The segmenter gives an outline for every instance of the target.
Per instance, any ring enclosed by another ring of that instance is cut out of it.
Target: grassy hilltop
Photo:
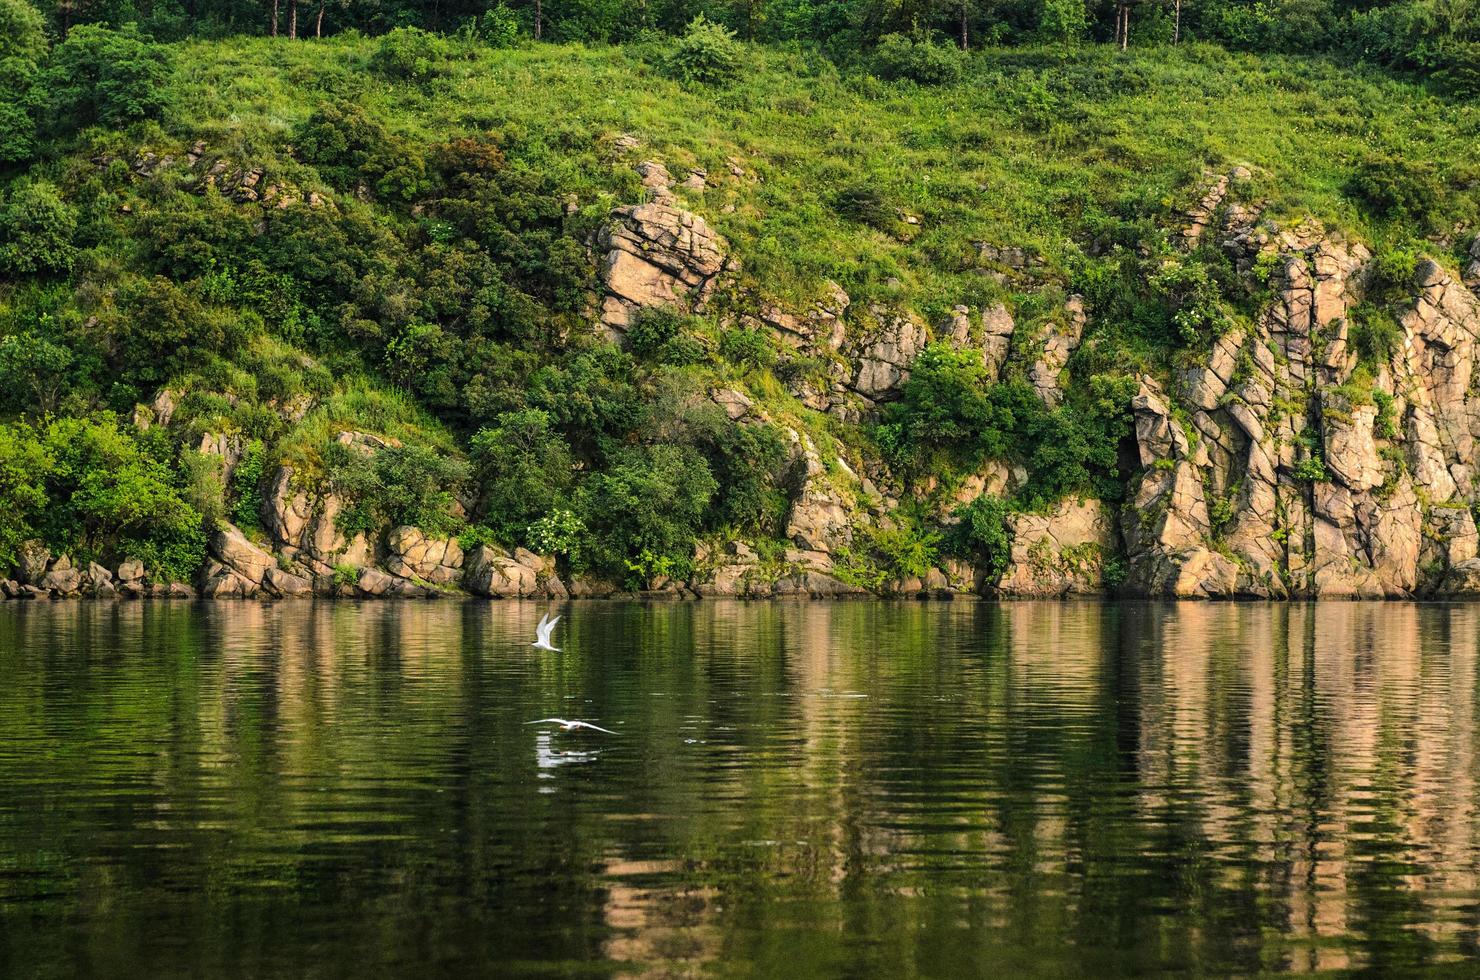
[[[37,105],[42,135],[34,156],[0,175],[0,413],[0,487],[15,504],[0,519],[0,566],[31,536],[86,558],[144,557],[163,576],[188,577],[204,555],[201,527],[225,517],[252,528],[273,468],[282,460],[354,501],[340,524],[368,532],[399,524],[565,554],[573,567],[632,582],[687,567],[695,539],[713,533],[772,543],[780,534],[790,473],[783,426],[893,463],[900,484],[948,485],[967,465],[953,454],[911,452],[884,417],[853,423],[807,410],[786,392],[785,376],[819,369],[732,318],[769,302],[800,313],[836,281],[860,309],[877,303],[937,325],[955,307],[1005,303],[1020,320],[1055,316],[1071,292],[1087,297],[1090,338],[1069,365],[1070,404],[1051,418],[1012,416],[1010,397],[996,400],[997,449],[1054,472],[1015,505],[1115,482],[1125,409],[1103,395],[1139,372],[1162,373],[1221,324],[1249,316],[1262,297],[1213,250],[1170,259],[1168,236],[1212,173],[1245,164],[1268,217],[1292,224],[1310,215],[1404,261],[1418,249],[1457,261],[1480,207],[1480,108],[1374,72],[1296,56],[1234,54],[1206,44],[1146,49],[1020,48],[975,54],[947,85],[884,80],[805,51],[745,45],[732,81],[677,81],[668,43],[499,49],[445,38],[406,43],[395,35],[286,44],[270,38],[146,45],[126,53],[164,66],[144,121],[111,121],[92,93]],[[619,348],[601,340],[590,312],[596,284],[595,237],[614,206],[643,199],[636,162],[707,171],[708,188],[676,193],[726,239],[739,269],[704,317],[655,317]],[[868,559],[896,571],[943,543],[907,508]],[[747,390],[775,424],[737,427],[702,397],[717,382]],[[368,431],[403,443],[371,461],[334,447],[340,430]],[[1033,261],[1028,277],[994,276],[979,246],[1023,248]],[[1014,428],[1085,450],[1071,467],[1015,440]],[[168,389],[172,419],[140,431],[130,415]],[[229,475],[200,442],[224,434],[242,445]]]

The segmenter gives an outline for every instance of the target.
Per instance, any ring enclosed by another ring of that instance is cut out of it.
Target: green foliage
[[[150,42],[130,26],[118,30],[88,24],[72,27],[64,41],[55,47],[39,81],[45,93],[44,119],[51,125],[81,127],[98,123],[112,127],[159,116],[166,106],[166,81],[170,72],[166,50]]]
[[[956,47],[938,43],[927,34],[889,34],[882,37],[873,53],[870,63],[871,70],[878,77],[887,80],[909,80],[925,85],[939,85],[948,84],[959,79],[967,62],[967,55]]]
[[[989,581],[997,582],[1005,572],[1010,561],[1013,538],[1009,517],[1013,511],[1008,501],[989,494],[983,494],[956,508],[952,516],[957,522],[949,531],[945,539],[948,552],[971,561],[979,568],[987,570]]]
[[[1095,375],[1077,393],[1074,401],[1058,408],[1047,407],[1025,381],[1013,379],[989,386],[979,354],[936,343],[921,353],[903,390],[903,398],[888,409],[888,421],[875,432],[881,448],[893,463],[911,474],[972,472],[988,458],[1005,459],[1028,467],[1029,483],[1018,492],[1021,503],[1032,508],[1076,493],[1090,493],[1114,499],[1120,493],[1117,468],[1119,442],[1130,432],[1129,403],[1137,387],[1133,376]]]
[[[556,508],[533,523],[528,527],[527,534],[531,548],[541,554],[568,556],[572,554],[580,547],[587,530],[583,521],[573,511],[563,508]]]
[[[51,455],[32,429],[23,425],[0,425],[0,499],[6,502],[0,509],[0,574],[15,565],[20,545],[36,534],[36,528],[48,503],[47,484],[55,465]]]
[[[722,25],[708,20],[701,14],[691,22],[683,35],[674,42],[664,61],[664,68],[670,76],[683,81],[711,85],[727,84],[738,75],[742,67],[744,48],[735,38],[733,32]]]
[[[1297,480],[1308,482],[1328,482],[1330,478],[1325,468],[1323,459],[1317,454],[1314,453],[1296,462],[1292,470],[1292,476]]]
[[[53,184],[37,180],[22,180],[12,187],[0,203],[0,270],[16,274],[55,274],[69,272],[75,260],[77,221],[75,209],[66,202]]]
[[[355,586],[359,580],[361,570],[353,565],[341,564],[335,566],[333,573],[333,581],[338,588],[350,588]]]
[[[370,60],[371,67],[380,74],[393,79],[412,81],[422,81],[438,73],[450,56],[450,49],[447,41],[441,36],[415,27],[396,27],[380,38]]]
[[[56,409],[62,389],[68,382],[75,357],[71,349],[30,331],[0,337],[0,404],[20,412],[34,412],[42,416],[48,415]]]
[[[180,451],[179,463],[180,491],[184,501],[200,515],[204,526],[213,527],[226,516],[226,488],[222,460],[219,456],[185,448]]]
[[[1403,340],[1403,331],[1396,319],[1387,310],[1362,303],[1353,309],[1350,318],[1350,341],[1361,363],[1371,368],[1390,363],[1394,354],[1400,350]]]
[[[42,432],[42,444],[54,463],[46,481],[47,507],[42,524],[42,536],[54,551],[66,551],[81,560],[98,559],[111,562],[130,556],[140,559],[155,576],[172,581],[190,579],[204,559],[206,537],[201,513],[184,499],[182,476],[160,457],[159,451],[138,441],[120,428],[112,417],[102,416],[94,419],[66,418],[53,421]]]
[[[0,0],[0,60],[14,58],[35,64],[43,60],[47,53],[47,45],[43,17],[37,9],[25,0]]]
[[[400,526],[416,526],[432,537],[446,537],[458,531],[464,522],[455,514],[456,493],[470,476],[467,464],[424,445],[386,446],[371,453],[336,441],[326,446],[323,455],[331,489],[348,502],[336,521],[343,532],[375,532]]]
[[[495,426],[482,429],[473,436],[471,453],[474,472],[483,491],[478,513],[500,541],[511,542],[523,540],[528,527],[569,500],[574,484],[574,463],[569,446],[556,430],[548,412],[532,408],[503,414]]]
[[[661,574],[684,574],[692,563],[693,544],[702,518],[718,486],[704,458],[690,447],[671,445],[629,447],[616,452],[607,471],[592,474],[581,486],[575,498],[575,511],[589,531],[573,559],[575,566],[643,587],[643,578],[663,567]]]
[[[519,42],[522,30],[518,15],[504,3],[500,2],[468,21],[468,32],[490,46],[496,48],[512,48]]]
[[[425,154],[409,141],[391,134],[382,123],[368,115],[361,106],[347,102],[325,104],[314,111],[298,130],[296,148],[303,160],[318,166],[319,172],[335,186],[352,189],[363,183],[381,197],[394,201],[409,201],[428,191],[431,186]]]
[[[1426,228],[1436,220],[1446,190],[1434,165],[1425,162],[1403,161],[1387,155],[1379,155],[1364,161],[1350,178],[1346,189],[1349,196],[1365,205],[1380,217],[1414,223]]]
[[[1391,393],[1379,388],[1374,388],[1372,394],[1377,409],[1377,413],[1374,421],[1374,434],[1377,438],[1389,440],[1397,439],[1399,435],[1395,406],[1396,399]]]
[[[762,370],[770,368],[775,364],[776,354],[765,331],[737,327],[726,330],[720,337],[719,352],[726,360],[741,368]]]
[[[628,330],[626,339],[634,355],[642,359],[676,366],[698,362],[705,357],[705,348],[694,334],[694,319],[674,307],[662,306],[640,310]]]
[[[1089,21],[1084,0],[1043,0],[1040,10],[1038,26],[1039,33],[1044,39],[1067,45],[1082,40],[1088,30]]]
[[[248,442],[232,474],[231,491],[230,519],[240,527],[253,528],[260,524],[263,502],[263,486],[266,474],[267,450],[262,440],[254,439]]]

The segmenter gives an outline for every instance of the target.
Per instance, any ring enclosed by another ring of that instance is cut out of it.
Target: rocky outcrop
[[[1016,514],[1011,517],[1012,550],[1007,570],[996,586],[1000,594],[1016,597],[1053,597],[1102,592],[1105,586],[1105,564],[1118,550],[1114,524],[1099,500],[1065,500],[1047,514]]]
[[[616,337],[622,335],[642,308],[672,307],[687,311],[701,311],[719,275],[726,267],[727,245],[701,217],[678,206],[665,196],[640,205],[616,207],[598,239],[602,255],[599,272],[604,294],[601,310],[601,324]]]
[[[1399,318],[1402,340],[1375,372],[1357,372],[1357,355],[1349,342],[1352,311],[1364,294],[1370,252],[1309,222],[1289,232],[1265,227],[1263,249],[1275,257],[1276,300],[1250,328],[1237,328],[1214,342],[1203,364],[1183,374],[1172,394],[1147,379],[1133,403],[1141,470],[1121,519],[1132,592],[1157,595],[1370,598],[1468,590],[1475,528],[1469,505],[1475,498],[1473,460],[1475,433],[1480,430],[1480,403],[1472,391],[1480,301],[1440,265],[1426,260],[1415,270],[1412,301]],[[1246,230],[1231,245],[1242,249],[1257,239]]]
[[[416,579],[436,585],[454,584],[461,579],[464,562],[464,555],[456,540],[431,538],[417,528],[404,526],[393,529],[387,536],[388,555],[384,564],[387,571],[401,578]]]
[[[854,367],[851,389],[870,402],[886,399],[908,378],[911,365],[929,341],[929,332],[923,324],[908,314],[871,306],[867,325],[862,326],[845,351]]]
[[[839,488],[837,475],[829,472],[810,437],[788,430],[793,440],[793,448],[801,463],[803,484],[791,503],[784,535],[799,548],[817,552],[832,552],[851,543],[855,520],[849,495]]]
[[[1037,394],[1047,405],[1056,406],[1062,402],[1061,374],[1082,338],[1087,319],[1083,298],[1077,295],[1069,297],[1065,304],[1063,317],[1050,322],[1043,332],[1038,355],[1029,368],[1028,377]]]
[[[557,575],[553,559],[537,555],[521,547],[511,554],[489,546],[479,546],[467,554],[462,586],[472,594],[492,598],[549,597],[560,598],[567,596],[567,589]]]

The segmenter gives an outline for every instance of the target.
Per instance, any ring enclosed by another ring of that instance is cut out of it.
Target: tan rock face
[[[464,556],[456,540],[430,538],[417,528],[403,526],[392,530],[387,537],[388,556],[385,562],[386,571],[401,578],[416,578],[435,584],[450,584],[461,578]]]
[[[603,255],[599,273],[605,294],[601,314],[602,325],[617,334],[624,332],[639,309],[668,306],[688,311],[700,310],[714,287],[715,279],[726,266],[727,245],[699,216],[681,208],[666,197],[643,204],[615,208],[599,239]]]
[[[929,341],[929,332],[921,322],[905,314],[876,307],[871,312],[874,325],[863,332],[846,352],[855,369],[851,387],[856,393],[872,401],[888,397],[908,378],[911,365]]]
[[[271,554],[255,545],[234,525],[223,524],[211,538],[211,556],[227,569],[253,585],[260,585],[268,570],[277,568],[277,561]]]
[[[848,498],[829,473],[809,437],[792,432],[795,453],[799,456],[803,472],[802,488],[792,502],[785,531],[786,536],[800,548],[812,551],[831,552],[852,542],[853,517]]]
[[[1050,324],[1043,336],[1041,352],[1028,371],[1029,380],[1041,399],[1049,405],[1058,405],[1064,400],[1059,376],[1081,340],[1087,320],[1083,297],[1073,296],[1066,303],[1063,319]]]
[[[1047,597],[1101,592],[1103,588],[1104,561],[1118,550],[1113,525],[1099,500],[1065,500],[1048,514],[1019,514],[1012,517],[1013,542],[1010,563],[997,587],[1002,594],[1020,597]]]
[[[1463,585],[1464,574],[1447,575],[1473,558],[1475,532],[1468,505],[1474,498],[1472,462],[1480,408],[1472,394],[1480,302],[1437,263],[1422,263],[1415,273],[1416,299],[1400,320],[1404,341],[1389,364],[1379,366],[1372,390],[1350,386],[1357,357],[1348,343],[1350,307],[1361,298],[1369,252],[1309,224],[1270,236],[1260,247],[1278,253],[1277,299],[1251,329],[1238,329],[1217,341],[1204,363],[1182,374],[1175,401],[1149,381],[1132,402],[1141,472],[1121,517],[1132,589],[1153,594],[1372,597],[1403,595]],[[1241,249],[1258,240],[1250,233],[1237,243]]]

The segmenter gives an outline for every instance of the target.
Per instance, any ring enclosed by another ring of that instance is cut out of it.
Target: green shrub
[[[714,85],[726,83],[732,80],[739,74],[742,64],[744,48],[735,38],[733,33],[722,25],[706,20],[702,14],[691,22],[683,35],[675,41],[664,62],[664,68],[670,76],[682,81]]]
[[[564,508],[556,508],[530,525],[527,530],[528,540],[531,548],[541,554],[567,556],[574,553],[580,548],[586,529],[583,521],[572,511]]]
[[[1444,194],[1443,182],[1435,166],[1425,161],[1398,159],[1381,154],[1364,161],[1356,170],[1346,185],[1346,192],[1349,197],[1368,206],[1377,216],[1388,219],[1412,222],[1427,227],[1436,220]]]
[[[37,533],[37,527],[48,501],[47,481],[54,467],[54,460],[33,429],[23,425],[0,425],[0,499],[6,503],[0,510],[0,574],[4,574],[15,564],[20,545]]]
[[[470,19],[469,27],[470,33],[491,47],[498,48],[510,48],[516,46],[519,41],[522,30],[518,15],[500,1],[479,15]]]
[[[371,67],[380,74],[395,79],[414,81],[422,81],[440,72],[450,57],[449,43],[442,36],[414,27],[398,27],[382,36],[370,60]]]
[[[1046,40],[1068,45],[1083,39],[1089,28],[1089,20],[1084,0],[1043,0],[1040,9],[1037,33]]]
[[[425,445],[386,446],[368,455],[359,449],[336,442],[329,443],[322,454],[332,490],[348,502],[336,522],[345,533],[370,532],[401,526],[415,526],[434,538],[454,534],[464,523],[455,514],[456,493],[470,476],[467,464]]]
[[[75,261],[77,220],[75,210],[65,202],[55,186],[44,181],[22,180],[13,186],[0,205],[0,270],[18,274],[68,273]]]
[[[568,501],[573,488],[574,461],[568,444],[554,428],[550,414],[541,410],[532,408],[504,414],[495,426],[482,429],[473,436],[471,455],[475,473],[482,492],[479,509],[482,519],[502,542],[522,541],[530,525]]]
[[[648,573],[682,575],[691,566],[693,544],[703,516],[718,486],[704,458],[689,446],[659,445],[627,448],[616,453],[605,471],[591,474],[575,496],[575,511],[588,530],[574,558],[577,566],[640,587]]]
[[[44,20],[40,12],[26,0],[0,0],[0,61],[14,58],[35,64],[41,62],[47,55],[47,43]]]
[[[40,79],[46,96],[44,117],[54,126],[80,127],[98,123],[118,128],[136,120],[159,117],[166,105],[166,84],[170,70],[166,50],[140,35],[132,26],[116,30],[92,24],[73,26],[66,39],[54,49]]]
[[[52,413],[64,388],[73,378],[72,368],[76,359],[71,349],[29,331],[0,338],[0,404],[22,413],[33,412],[43,417]]]
[[[260,524],[263,500],[263,483],[266,474],[267,452],[264,443],[259,439],[253,439],[247,443],[242,456],[232,474],[230,518],[240,527],[253,528]]]
[[[1007,501],[989,494],[983,494],[956,509],[953,513],[958,522],[949,531],[946,538],[947,549],[951,554],[970,561],[987,572],[991,582],[997,582],[1005,572],[1010,561],[1013,538],[1009,517],[1013,511]]]
[[[119,428],[114,418],[103,416],[95,419],[67,418],[51,422],[44,432],[44,444],[55,464],[47,478],[47,493],[50,503],[45,512],[43,537],[54,551],[67,551],[79,560],[114,561],[130,556],[141,559],[156,577],[172,581],[191,579],[204,560],[206,539],[202,515],[185,500],[180,490],[181,477],[150,449]]]
[[[722,357],[739,367],[759,369],[768,369],[774,365],[776,358],[775,352],[765,331],[735,327],[725,331],[720,338],[719,351]]]
[[[927,85],[948,84],[959,79],[967,62],[967,55],[956,47],[937,43],[927,35],[887,34],[880,39],[870,61],[871,70],[877,77],[887,80],[908,80]]]

